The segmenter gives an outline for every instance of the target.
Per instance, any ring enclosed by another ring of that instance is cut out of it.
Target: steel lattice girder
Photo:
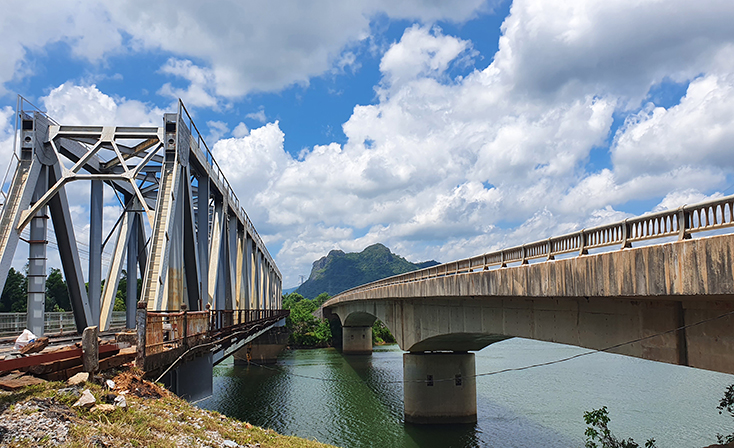
[[[163,127],[64,126],[56,124],[42,113],[19,110],[21,143],[19,160],[0,215],[0,280],[4,283],[23,229],[48,206],[52,220],[64,273],[68,285],[78,330],[97,322],[107,330],[126,254],[128,267],[138,265],[143,278],[141,298],[151,310],[177,309],[184,304],[194,311],[208,304],[215,308],[274,308],[279,301],[281,274],[213,157],[200,138],[183,105],[179,102],[179,112],[165,115]],[[79,180],[102,181],[124,198],[123,209],[105,243],[111,242],[114,246],[99,305],[91,304],[87,296],[74,228],[72,224],[66,192],[66,185]],[[48,184],[32,202],[42,172]]]

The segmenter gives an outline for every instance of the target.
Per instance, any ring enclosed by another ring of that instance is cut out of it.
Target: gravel
[[[15,442],[26,441],[34,443],[45,442],[54,445],[59,445],[65,442],[70,426],[70,417],[74,413],[65,406],[57,404],[53,399],[32,399],[28,401],[17,403],[4,411],[0,416],[0,447],[9,442]]]

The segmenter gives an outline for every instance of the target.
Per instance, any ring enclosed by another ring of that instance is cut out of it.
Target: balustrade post
[[[522,245],[521,248],[521,257],[522,259],[521,264],[528,264],[528,262],[526,256],[526,249],[525,245]]]
[[[626,218],[622,225],[622,245],[621,249],[630,248],[632,247],[632,245],[628,240],[630,233],[630,228]]]
[[[505,254],[503,249],[500,253],[500,257],[501,263],[500,267],[507,267],[505,260]]]
[[[690,233],[685,232],[690,226],[690,214],[685,211],[685,205],[678,208],[678,214],[677,218],[678,220],[679,240],[690,239],[691,237]]]
[[[188,312],[186,304],[182,304],[181,307],[182,311],[183,323],[183,330],[182,334],[183,340],[183,344],[184,348],[188,348],[188,315],[187,317]]]
[[[548,238],[548,242],[547,243],[548,245],[547,260],[554,260],[552,238]]]
[[[583,255],[588,254],[588,250],[585,247],[585,232],[584,234],[585,229],[582,229],[579,233],[579,255]]]

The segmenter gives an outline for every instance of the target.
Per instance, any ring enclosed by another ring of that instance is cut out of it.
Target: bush
[[[286,328],[290,331],[289,340],[289,344],[304,347],[324,347],[329,346],[332,338],[331,330],[327,321],[318,319],[311,314],[318,309],[319,305],[316,300],[309,300],[297,293],[291,293],[283,296],[283,307],[290,310],[290,314],[286,321]],[[325,298],[320,295],[317,299],[324,300],[328,300],[328,294]]]
[[[641,448],[633,439],[619,440],[612,434],[608,427],[610,420],[606,406],[599,409],[590,411],[584,413],[585,424],[590,425],[585,432],[586,439],[585,448]],[[655,439],[649,439],[644,446],[646,448],[656,448]]]
[[[376,320],[373,325],[372,334],[373,341],[373,345],[380,344],[391,343],[395,343],[396,341],[394,337],[386,326],[380,320]]]
[[[729,413],[734,418],[734,384],[727,387],[724,396],[720,401],[720,403],[717,407],[720,415],[725,411]],[[734,433],[725,436],[717,433],[716,436],[718,444],[728,444],[734,442]]]

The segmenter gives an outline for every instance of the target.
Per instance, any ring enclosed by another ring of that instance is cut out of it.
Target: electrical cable
[[[661,336],[683,330],[734,315],[734,310],[721,315],[678,327],[670,330],[643,337],[617,344],[602,349],[592,350],[560,359],[514,368],[509,368],[488,372],[475,374],[468,377],[472,378],[485,377],[504,373],[520,371],[557,364],[600,352],[608,352],[615,349]],[[281,368],[271,367],[251,362],[249,363],[268,370],[277,371],[286,374],[290,376],[323,381],[323,382],[366,383],[364,380],[348,380],[344,379],[316,377],[307,375],[297,374]],[[417,383],[426,383],[430,380],[413,380],[409,381],[404,379],[399,381],[381,381],[380,384],[403,384],[412,382]],[[433,383],[440,382],[455,381],[455,378],[432,379]]]

